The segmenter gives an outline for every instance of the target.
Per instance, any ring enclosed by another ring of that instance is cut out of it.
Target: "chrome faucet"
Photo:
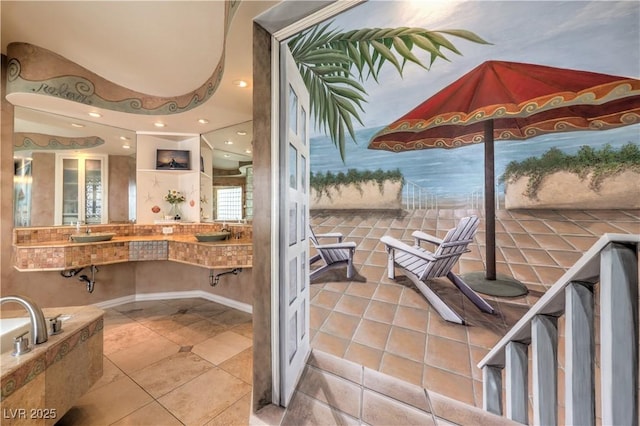
[[[23,306],[27,311],[29,315],[31,324],[31,334],[34,344],[40,344],[45,342],[48,340],[48,336],[44,314],[40,308],[36,305],[34,301],[27,297],[14,295],[11,295],[0,298],[0,305],[1,305],[7,302],[14,302]]]
[[[79,234],[81,233],[82,225],[86,225],[85,232],[83,233],[87,234],[91,234],[91,230],[87,223],[85,221],[79,220],[76,223],[76,233]]]

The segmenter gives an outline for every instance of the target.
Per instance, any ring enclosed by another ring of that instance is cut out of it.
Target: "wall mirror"
[[[253,149],[252,145],[253,137],[253,130],[252,121],[247,121],[213,131],[202,135],[202,140],[213,149],[212,172],[212,189],[210,193],[210,198],[201,203],[206,212],[203,216],[209,216],[211,220],[227,222],[234,221],[250,221],[253,217]]]
[[[136,184],[135,180],[136,136],[134,131],[94,123],[22,107],[14,107],[14,138],[13,142],[14,164],[14,227],[69,225],[80,221],[88,224],[105,223],[125,223],[136,220]]]

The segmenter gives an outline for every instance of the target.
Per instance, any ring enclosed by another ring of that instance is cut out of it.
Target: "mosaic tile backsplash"
[[[129,241],[129,260],[135,261],[156,260],[164,260],[168,259],[168,241]]]

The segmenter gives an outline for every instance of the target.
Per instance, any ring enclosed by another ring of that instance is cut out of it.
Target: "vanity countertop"
[[[198,244],[207,246],[214,245],[252,245],[251,238],[244,237],[239,239],[231,238],[226,240],[211,242],[199,242],[194,235],[170,235],[144,235],[122,236],[114,236],[111,240],[105,241],[91,242],[83,243],[81,242],[65,241],[32,242],[15,244],[16,247],[25,248],[67,247],[92,245],[93,246],[135,241],[135,242],[154,241],[169,241]]]

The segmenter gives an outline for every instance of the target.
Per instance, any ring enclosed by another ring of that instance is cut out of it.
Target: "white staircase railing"
[[[483,372],[484,410],[503,416],[503,379],[505,384],[506,417],[524,424],[529,424],[529,394],[532,400],[533,425],[558,425],[558,339],[557,318],[564,315],[565,325],[564,340],[565,414],[564,425],[596,425],[596,403],[600,407],[602,425],[638,425],[639,367],[638,349],[639,341],[638,310],[639,298],[638,287],[640,243],[640,235],[605,234],[559,279],[478,364]],[[599,328],[599,350],[600,401],[596,401],[596,332]],[[594,288],[599,284],[599,327],[595,327]],[[529,345],[531,350],[532,379],[531,390],[528,383]]]
[[[409,210],[422,209],[438,209],[438,199],[436,195],[429,193],[426,189],[411,181],[405,180],[403,188],[403,202],[405,209]]]

